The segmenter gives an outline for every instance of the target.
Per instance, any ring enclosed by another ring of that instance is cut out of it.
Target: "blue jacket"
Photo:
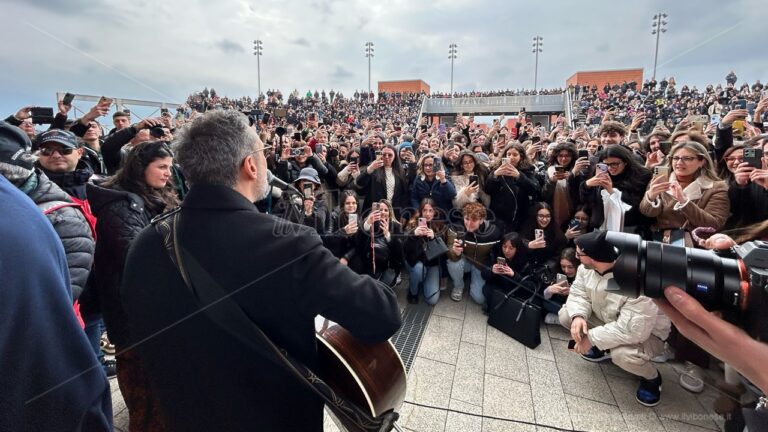
[[[425,198],[430,198],[434,200],[439,208],[443,210],[445,214],[449,213],[452,207],[452,201],[456,196],[456,190],[450,179],[446,179],[446,181],[443,185],[436,177],[429,183],[423,175],[415,178],[411,191],[411,204],[413,208],[418,209],[421,201]]]
[[[62,244],[51,225],[28,197],[0,175],[0,240],[0,316],[4,322],[0,329],[0,350],[3,354],[2,362],[3,372],[0,376],[0,430],[53,431],[107,431],[112,429],[112,410],[110,389],[105,374],[76,319],[73,309],[67,262]]]

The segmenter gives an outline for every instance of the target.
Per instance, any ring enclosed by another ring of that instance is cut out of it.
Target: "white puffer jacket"
[[[618,346],[639,344],[654,335],[663,340],[667,338],[670,332],[671,322],[649,297],[642,296],[634,299],[608,292],[606,288],[609,283],[614,284],[612,271],[601,276],[597,271],[588,269],[580,265],[565,306],[570,317],[582,316],[589,322],[592,315],[606,324],[589,329],[588,336],[593,345],[602,350],[610,349]]]

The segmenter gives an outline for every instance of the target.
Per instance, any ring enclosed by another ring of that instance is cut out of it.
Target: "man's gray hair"
[[[249,125],[248,120],[242,113],[232,110],[214,110],[206,113],[186,126],[176,138],[174,146],[175,157],[184,175],[190,184],[202,184],[221,185],[231,187],[236,185],[240,165],[245,158],[255,150],[256,133]]]

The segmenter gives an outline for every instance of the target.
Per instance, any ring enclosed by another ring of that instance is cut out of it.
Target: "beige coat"
[[[664,341],[668,337],[671,326],[669,318],[660,311],[650,298],[643,296],[634,299],[608,292],[606,288],[609,282],[614,283],[611,271],[602,276],[594,270],[587,269],[583,265],[578,268],[577,274],[564,307],[571,319],[577,316],[584,317],[590,324],[590,317],[594,316],[605,324],[590,329],[587,334],[592,344],[601,350],[611,349],[618,346],[640,344],[653,335]]]
[[[699,227],[712,227],[718,230],[723,227],[730,213],[730,202],[728,196],[728,187],[725,181],[713,181],[704,177],[698,177],[695,181],[688,185],[683,191],[684,196],[689,200],[684,206],[680,206],[678,202],[666,192],[661,194],[655,201],[651,202],[646,195],[641,201],[639,209],[641,213],[647,216],[656,218],[655,228],[660,230],[681,228],[690,231]],[[674,174],[670,177],[670,181],[674,181]]]

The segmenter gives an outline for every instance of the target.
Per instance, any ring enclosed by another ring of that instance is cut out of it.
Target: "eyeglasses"
[[[467,160],[462,162],[462,166],[474,165],[475,163],[475,162],[471,160]]]
[[[623,166],[624,162],[615,162],[611,163],[603,163],[610,168],[619,168],[622,164]]]
[[[584,256],[586,256],[586,254],[582,252],[577,249],[575,252],[575,256],[576,258],[580,258]]]
[[[254,155],[262,151],[265,151],[270,149],[274,147],[271,145],[265,145],[262,148],[249,153],[249,155]]]
[[[743,157],[728,157],[724,159],[728,162],[743,161]]]
[[[382,153],[382,158],[394,158],[394,155],[389,153]]]
[[[74,148],[64,147],[57,148],[42,147],[40,150],[40,154],[44,156],[52,156],[57,151],[60,155],[65,156],[72,154],[75,149]]]
[[[546,214],[542,215],[543,214],[537,214],[537,217],[541,219],[551,219],[552,216],[550,214]]]
[[[682,162],[686,164],[691,163],[697,160],[701,160],[701,156],[675,156],[670,159],[675,163],[678,162]]]

